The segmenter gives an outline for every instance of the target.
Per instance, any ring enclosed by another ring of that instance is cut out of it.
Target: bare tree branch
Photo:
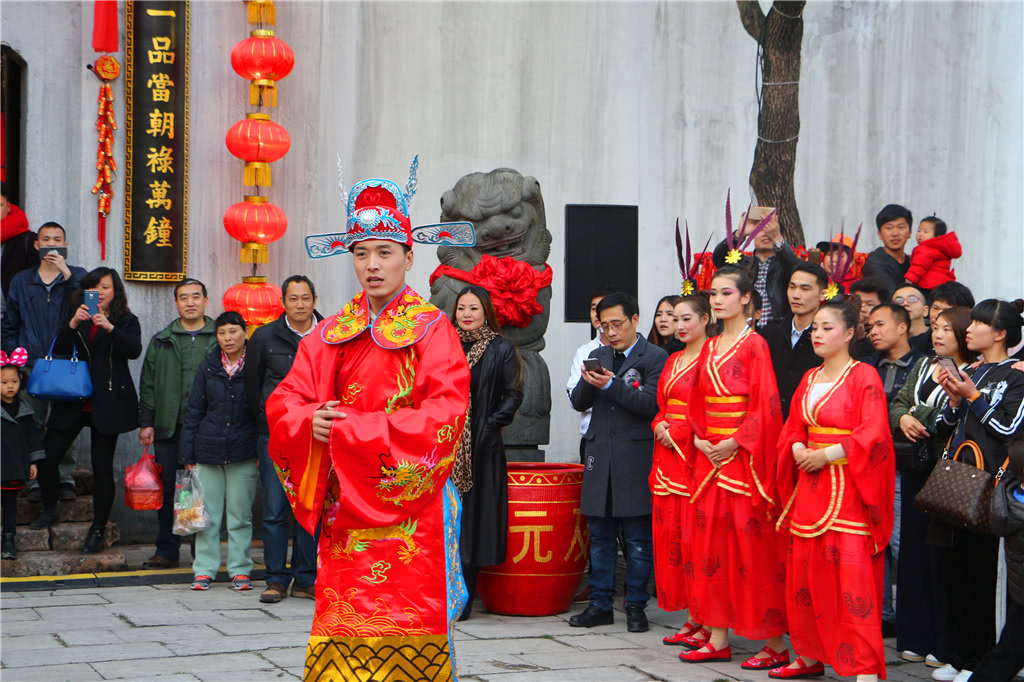
[[[737,0],[737,6],[739,10],[741,21],[744,28],[749,35],[757,41],[760,37],[763,25],[765,19],[765,15],[761,9],[758,0]]]

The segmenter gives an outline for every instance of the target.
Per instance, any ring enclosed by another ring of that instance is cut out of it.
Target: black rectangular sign
[[[126,141],[124,243],[124,278],[128,280],[157,281],[181,281],[187,273],[189,54],[190,1],[128,0],[126,8],[126,100],[125,127]]]

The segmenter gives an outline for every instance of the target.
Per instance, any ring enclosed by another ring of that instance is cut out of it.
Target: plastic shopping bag
[[[125,471],[125,502],[128,507],[137,510],[157,510],[161,508],[163,503],[163,487],[161,477],[162,467],[154,462],[153,456],[148,454],[148,447],[136,463],[127,467]]]
[[[174,499],[174,516],[173,533],[177,535],[188,535],[210,527],[210,520],[206,509],[197,466],[190,470],[180,470],[176,472],[176,487]]]

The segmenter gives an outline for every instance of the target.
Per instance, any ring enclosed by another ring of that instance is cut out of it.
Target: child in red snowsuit
[[[916,284],[926,290],[931,290],[941,284],[956,280],[955,273],[951,267],[951,260],[961,257],[962,249],[955,232],[947,232],[947,224],[933,215],[920,221],[917,234],[918,246],[913,249],[910,266],[905,276],[907,280]]]

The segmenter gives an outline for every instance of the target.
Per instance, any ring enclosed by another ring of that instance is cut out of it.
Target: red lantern
[[[290,136],[284,127],[270,120],[269,114],[250,113],[246,115],[246,119],[236,122],[229,130],[226,137],[226,145],[233,155],[245,161],[244,185],[249,186],[257,185],[267,187],[271,187],[271,173],[269,163],[279,160],[290,150]]]
[[[224,309],[239,312],[249,327],[250,335],[256,328],[276,319],[283,313],[283,307],[280,300],[282,295],[280,288],[266,282],[266,276],[243,277],[243,283],[237,284],[229,288],[225,293],[223,299]]]
[[[273,30],[253,30],[248,38],[238,43],[231,52],[232,68],[243,78],[252,81],[250,89],[250,105],[276,106],[276,81],[286,77],[292,70],[295,60],[293,51],[285,42],[275,37]]]
[[[276,204],[269,203],[266,196],[247,196],[244,201],[233,205],[226,211],[223,221],[225,229],[231,237],[243,243],[240,260],[244,262],[257,263],[268,263],[267,245],[281,238],[287,230],[287,216]]]

